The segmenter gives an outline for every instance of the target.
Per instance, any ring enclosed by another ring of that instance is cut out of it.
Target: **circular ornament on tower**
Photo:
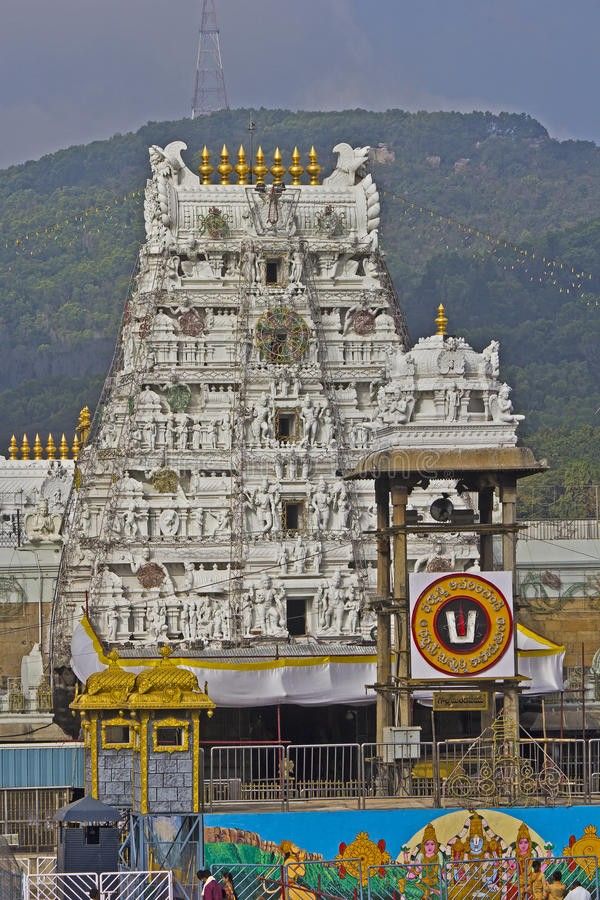
[[[309,342],[309,329],[303,318],[294,310],[290,307],[282,305],[264,312],[258,320],[256,327],[256,343],[262,357],[266,362],[274,364],[288,364],[300,361],[305,356]]]

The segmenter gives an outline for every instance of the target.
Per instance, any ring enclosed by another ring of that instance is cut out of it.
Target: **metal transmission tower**
[[[229,109],[226,90],[221,56],[219,32],[216,16],[214,0],[202,0],[202,13],[198,47],[194,91],[192,106],[192,119],[222,109]]]

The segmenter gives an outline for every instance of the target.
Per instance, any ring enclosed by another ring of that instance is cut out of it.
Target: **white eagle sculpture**
[[[355,185],[357,181],[357,172],[366,165],[370,148],[368,147],[352,148],[348,143],[340,143],[333,147],[333,152],[338,154],[338,158],[336,167],[332,174],[323,180],[323,185],[331,187],[346,187]]]

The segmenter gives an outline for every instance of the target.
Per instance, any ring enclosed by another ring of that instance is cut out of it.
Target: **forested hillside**
[[[326,173],[334,163],[331,148],[340,140],[386,147],[372,167],[383,197],[382,246],[407,316],[412,339],[431,331],[434,309],[441,299],[447,306],[451,331],[465,335],[479,349],[493,337],[500,339],[503,372],[514,388],[514,405],[528,416],[521,435],[554,465],[553,472],[540,481],[552,487],[551,501],[534,511],[583,515],[590,511],[577,501],[582,486],[600,482],[600,390],[600,151],[593,143],[552,140],[540,124],[524,115],[344,111],[314,114],[262,109],[252,113],[267,159],[278,144],[286,161],[296,143],[304,155],[313,143]],[[148,171],[148,145],[182,138],[188,145],[187,162],[194,169],[204,142],[216,155],[225,141],[233,152],[247,137],[248,110],[217,113],[207,118],[148,124],[137,132],[67,150],[0,172],[0,352],[3,363],[0,381],[0,448],[6,448],[11,433],[71,433],[81,404],[94,406],[109,362],[143,231],[142,190]]]

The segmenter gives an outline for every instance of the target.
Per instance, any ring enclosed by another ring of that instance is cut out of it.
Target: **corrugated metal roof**
[[[228,649],[173,649],[173,655],[178,658],[188,658],[197,661],[204,659],[230,661],[255,659],[302,658],[341,656],[370,656],[376,652],[374,643],[363,644],[306,642],[304,643],[268,643]],[[155,645],[142,648],[119,648],[119,654],[122,658],[133,659],[148,659],[159,658],[159,648]]]
[[[84,757],[82,743],[47,745],[38,746],[34,744],[24,745],[13,744],[0,746],[0,788],[69,787],[83,787]]]

